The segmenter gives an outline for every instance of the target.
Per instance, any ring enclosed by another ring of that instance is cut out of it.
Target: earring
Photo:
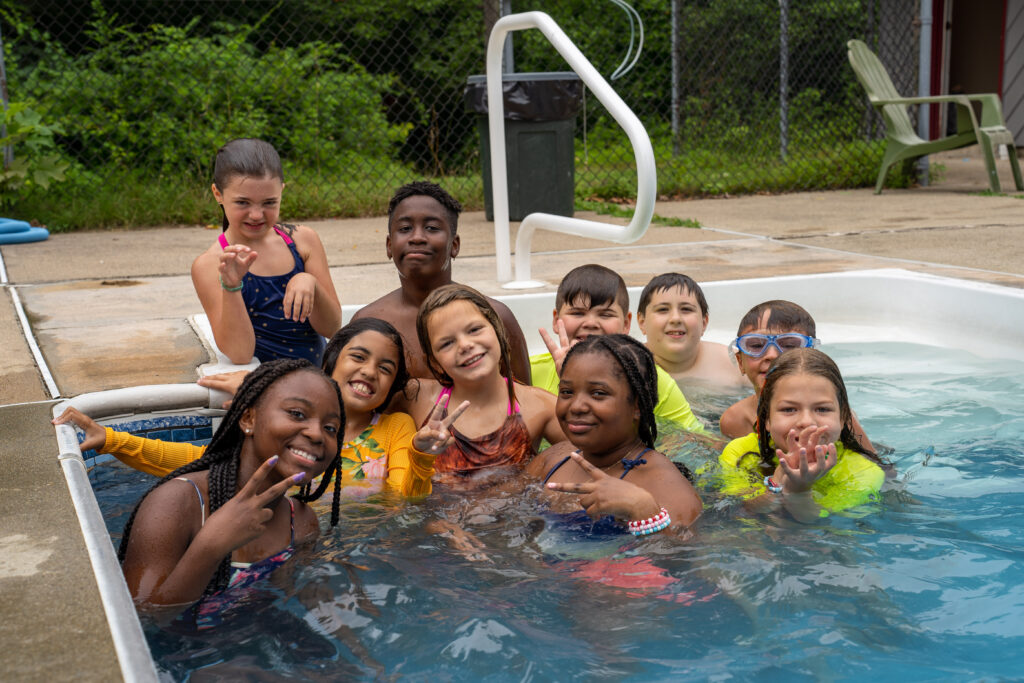
[[[252,433],[252,429],[246,429],[244,430],[246,435],[251,435]]]

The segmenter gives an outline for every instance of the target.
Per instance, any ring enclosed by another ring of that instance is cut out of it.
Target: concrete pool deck
[[[0,593],[6,646],[0,656],[1,669],[19,679],[48,679],[72,671],[85,678],[116,677],[119,671],[78,527],[57,462],[53,430],[46,422],[52,397],[20,326],[14,301],[20,301],[60,396],[145,384],[191,382],[208,355],[186,319],[201,310],[187,272],[192,261],[218,234],[202,227],[186,226],[122,231],[100,231],[53,235],[47,242],[0,247],[6,274],[0,306],[0,340],[8,360],[0,369],[0,424],[5,474],[0,479],[5,511],[0,526]],[[548,281],[550,291],[569,268],[596,260],[620,272],[629,285],[643,285],[656,273],[674,270],[708,281],[894,267],[1024,289],[1024,200],[1014,196],[982,196],[987,187],[980,159],[958,151],[932,157],[946,166],[945,178],[930,187],[873,194],[869,189],[665,202],[656,205],[657,215],[698,220],[703,228],[669,227],[655,223],[641,241],[625,247],[538,231],[534,241],[533,278]],[[384,253],[385,218],[309,221],[325,244],[333,278],[343,304],[364,303],[397,286],[397,275]],[[454,278],[496,296],[505,293],[495,279],[493,226],[477,211],[461,217],[462,252],[454,264]],[[997,162],[1004,188],[1013,188],[1006,161]],[[625,224],[626,219],[598,218]]]

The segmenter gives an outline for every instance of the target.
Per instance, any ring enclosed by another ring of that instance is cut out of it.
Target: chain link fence
[[[472,209],[483,205],[479,135],[462,97],[468,75],[483,73],[487,30],[499,14],[500,0],[344,0],[237,1],[219,0],[0,0],[0,17],[10,101],[27,103],[54,132],[53,140],[65,167],[64,178],[45,189],[29,182],[3,198],[7,214],[29,217],[63,228],[211,221],[218,215],[208,193],[214,151],[229,138],[262,137],[276,146],[286,163],[285,215],[293,218],[381,213],[396,186],[422,177],[436,179]],[[918,41],[917,0],[640,0],[632,4],[642,22],[643,46],[637,58],[640,26],[612,0],[513,0],[513,12],[548,12],[604,75],[625,71],[611,83],[644,123],[654,143],[660,195],[670,197],[871,185],[882,153],[881,127],[846,62],[845,41],[860,37],[877,50],[901,93],[916,94]],[[576,199],[618,201],[635,196],[635,167],[628,140],[595,98],[587,93],[576,123]],[[513,35],[515,71],[562,71],[567,65],[538,31]],[[33,153],[23,144],[14,155]]]

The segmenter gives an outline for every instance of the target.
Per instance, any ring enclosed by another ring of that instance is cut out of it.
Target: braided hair
[[[839,440],[846,449],[860,453],[884,467],[890,466],[876,455],[863,447],[857,440],[853,432],[853,415],[849,403],[846,388],[837,365],[828,355],[819,350],[810,348],[801,348],[788,351],[775,359],[768,371],[758,402],[756,428],[761,470],[769,476],[775,469],[774,458],[776,444],[772,443],[768,426],[771,402],[776,386],[781,379],[788,376],[802,374],[824,378],[832,384],[836,393],[842,427]]]
[[[643,344],[630,336],[623,334],[609,334],[607,335],[592,335],[572,346],[564,358],[562,367],[563,375],[572,358],[587,353],[603,353],[612,357],[616,362],[611,366],[616,375],[625,379],[629,387],[629,400],[635,403],[639,412],[638,437],[646,447],[653,449],[657,434],[657,429],[654,412],[658,399],[657,374],[655,362],[652,354]]]
[[[238,472],[244,436],[239,422],[245,411],[257,405],[268,388],[280,379],[295,372],[310,372],[323,376],[335,390],[340,408],[343,404],[337,384],[306,359],[282,359],[263,363],[246,377],[235,396],[230,407],[201,458],[178,469],[167,475],[145,493],[133,511],[124,529],[118,552],[119,562],[124,562],[135,518],[145,498],[154,490],[165,482],[185,474],[208,470],[208,514],[213,514],[238,492]],[[210,595],[226,588],[230,579],[230,554],[224,557],[210,582],[202,595]],[[338,450],[327,469],[337,468],[340,458],[341,439],[338,439]],[[332,526],[338,522],[332,514]],[[344,416],[342,411],[342,432],[344,428]]]

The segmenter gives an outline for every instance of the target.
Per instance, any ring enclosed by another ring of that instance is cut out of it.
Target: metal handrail
[[[536,11],[505,16],[496,22],[489,37],[486,59],[489,140],[490,144],[497,271],[497,279],[507,288],[529,288],[543,286],[540,282],[531,281],[530,254],[533,234],[537,228],[624,244],[634,242],[643,236],[652,218],[656,199],[657,177],[652,145],[643,125],[627,105],[549,15]],[[537,212],[527,215],[520,224],[516,242],[515,281],[512,277],[502,81],[502,50],[508,32],[538,28],[623,129],[632,143],[637,167],[637,197],[633,217],[626,227],[592,221]]]

